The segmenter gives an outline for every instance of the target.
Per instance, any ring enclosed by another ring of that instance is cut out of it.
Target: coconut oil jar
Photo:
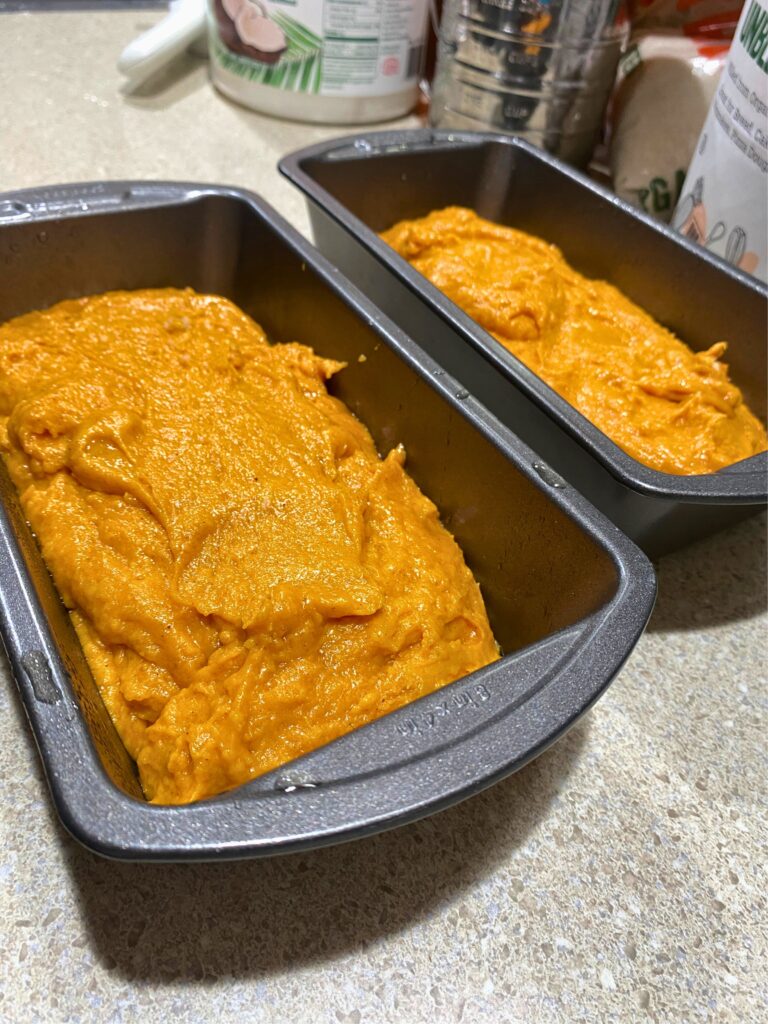
[[[429,0],[208,0],[208,27],[211,76],[216,87],[233,100],[260,112],[293,120],[338,124],[370,123],[406,115],[416,103],[424,53]]]

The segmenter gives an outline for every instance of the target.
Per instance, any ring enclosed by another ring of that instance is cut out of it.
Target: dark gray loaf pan
[[[477,403],[265,204],[250,193],[208,186],[117,183],[32,190],[0,197],[0,321],[66,298],[109,290],[159,286],[187,286],[228,296],[256,318],[274,341],[300,340],[349,366],[335,378],[334,390],[370,428],[381,452],[404,442],[411,475],[435,502],[481,584],[504,659],[268,775],[214,799],[187,806],[153,806],[143,801],[133,766],[111,723],[4,469],[0,466],[0,631],[38,744],[56,806],[68,830],[93,850],[115,858],[167,860],[229,858],[275,854],[359,837],[412,820],[470,795],[522,766],[567,729],[598,697],[620,669],[646,624],[655,596],[655,575],[642,552]]]
[[[397,222],[452,204],[471,207],[484,217],[536,234],[559,246],[568,260],[585,275],[610,281],[696,350],[726,339],[732,377],[756,414],[766,420],[766,336],[768,328],[768,291],[757,282],[636,211],[576,171],[518,139],[489,134],[420,130],[371,133],[333,140],[297,152],[280,161],[280,170],[306,194],[316,245],[422,347],[651,555],[660,555],[764,508],[768,491],[768,456],[764,453],[713,474],[691,477],[673,476],[646,467],[625,453],[381,240],[377,233]]]

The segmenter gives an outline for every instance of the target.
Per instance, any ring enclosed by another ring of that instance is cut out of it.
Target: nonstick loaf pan
[[[369,133],[333,140],[297,152],[280,161],[280,170],[306,194],[316,244],[356,285],[473,394],[651,555],[663,554],[764,508],[768,489],[768,456],[764,453],[713,474],[685,478],[656,471],[631,458],[382,241],[377,233],[398,221],[453,204],[471,207],[486,218],[536,234],[559,246],[570,263],[588,276],[608,280],[697,350],[726,338],[732,377],[757,415],[766,420],[766,335],[768,327],[768,291],[756,281],[635,210],[576,171],[518,139],[489,134],[418,130]]]
[[[645,556],[605,518],[497,421],[259,198],[228,188],[178,184],[107,183],[25,191],[0,197],[0,321],[59,300],[114,289],[183,285],[228,296],[258,320],[274,341],[300,340],[349,366],[334,379],[333,390],[369,426],[381,453],[402,442],[407,449],[409,471],[440,509],[443,520],[458,540],[482,588],[504,659],[284,767],[216,798],[185,806],[154,806],[143,801],[133,764],[115,732],[4,469],[0,468],[0,630],[40,751],[56,806],[68,830],[92,850],[115,858],[161,860],[234,858],[297,850],[374,833],[445,807],[519,768],[567,729],[598,697],[618,672],[645,626],[655,595],[655,576]]]

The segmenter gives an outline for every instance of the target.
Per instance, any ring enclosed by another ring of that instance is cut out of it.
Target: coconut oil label
[[[416,81],[421,72],[428,0],[244,0],[212,0],[210,8],[214,24],[212,58],[228,71],[249,81],[287,91],[325,96],[352,97],[379,96],[399,91]]]

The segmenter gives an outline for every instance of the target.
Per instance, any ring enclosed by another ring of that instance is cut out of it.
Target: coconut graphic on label
[[[215,0],[215,11],[221,39],[225,46],[232,51],[264,64],[273,64],[278,61],[287,48],[286,36],[282,28],[271,19],[265,6],[258,0]]]

